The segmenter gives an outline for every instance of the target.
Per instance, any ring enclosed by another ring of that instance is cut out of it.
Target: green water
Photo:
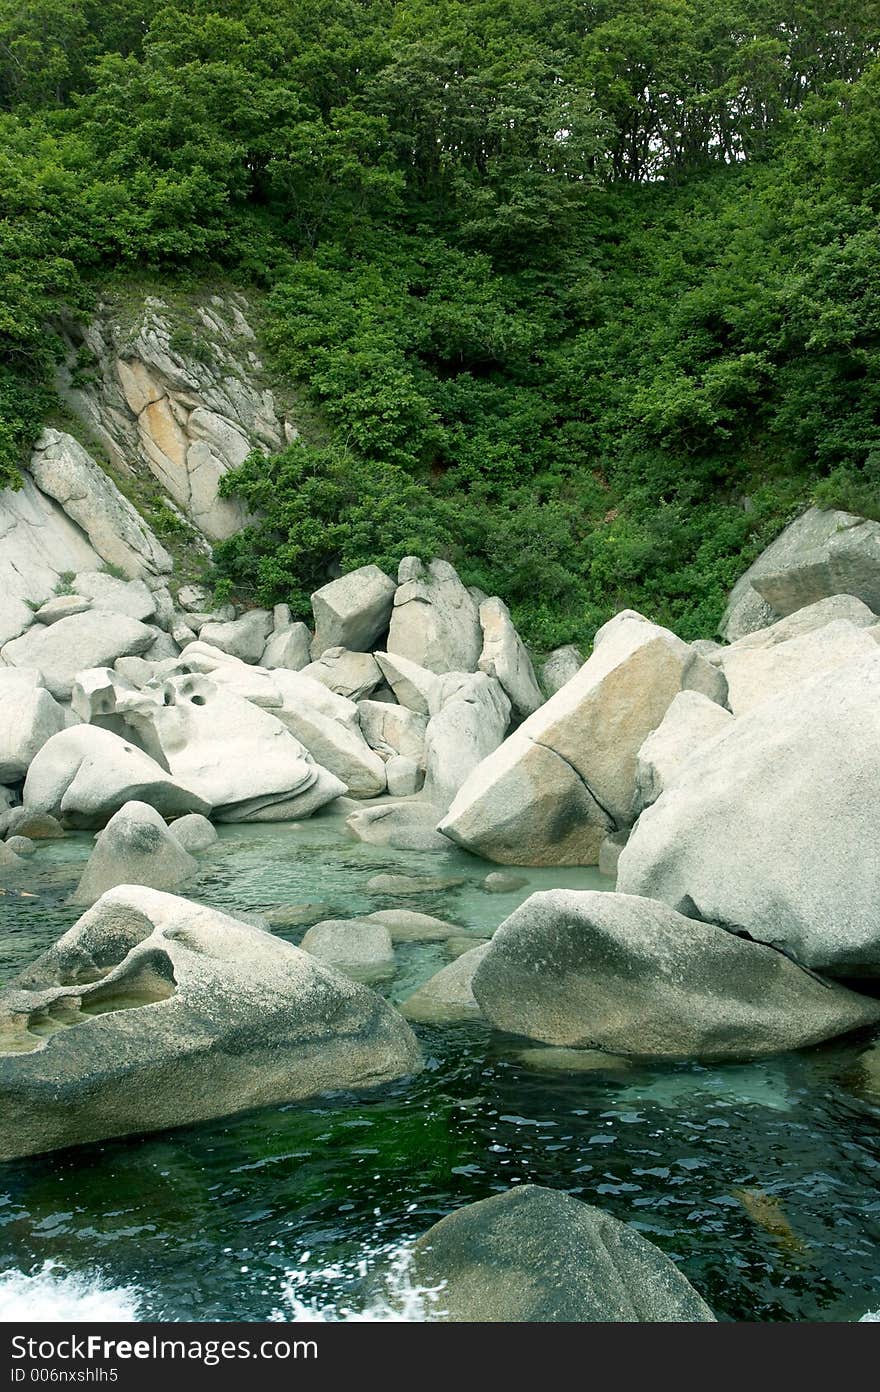
[[[99,1290],[131,1286],[139,1317],[170,1319],[355,1318],[371,1303],[374,1281],[407,1242],[457,1206],[528,1180],[565,1189],[635,1225],[675,1259],[721,1317],[769,1320],[854,1319],[880,1306],[880,1106],[857,1062],[865,1041],[849,1042],[751,1065],[669,1065],[580,1074],[536,1070],[523,1059],[529,1045],[479,1026],[418,1029],[428,1062],[422,1074],[366,1095],[340,1094],[194,1127],[0,1166],[0,1274],[0,1298],[50,1261]],[[512,894],[488,895],[479,884],[491,867],[455,850],[432,856],[384,851],[347,840],[338,817],[322,816],[302,825],[226,827],[188,895],[229,911],[265,912],[281,905],[314,903],[317,918],[405,905],[450,919],[477,936],[488,935],[530,892],[548,887],[608,888],[595,871],[526,871],[528,885]],[[64,902],[90,848],[85,836],[42,846],[28,868],[35,899],[0,898],[0,985],[77,918]],[[399,971],[386,993],[400,1000],[448,960],[440,944],[397,945]],[[397,899],[368,893],[365,882],[377,872],[463,876],[463,884],[440,892]],[[296,943],[306,929],[276,930]]]

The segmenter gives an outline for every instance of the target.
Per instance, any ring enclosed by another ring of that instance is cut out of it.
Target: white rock
[[[401,755],[395,755],[388,759],[385,769],[388,793],[396,797],[408,797],[418,792],[423,782],[423,777],[419,765],[413,760]]]
[[[702,687],[720,695],[724,685],[722,676],[672,633],[626,611],[600,630],[593,655],[574,677],[475,769],[458,793],[440,828],[451,840],[496,862],[512,864],[595,864],[605,836],[630,822],[635,791],[637,754],[649,733],[657,727],[678,690]]]
[[[25,634],[5,645],[0,655],[11,666],[37,668],[43,672],[47,688],[59,700],[69,700],[77,672],[83,669],[110,665],[121,656],[141,654],[155,642],[155,634],[142,623],[123,615],[98,609],[62,619],[48,627],[37,625]]]
[[[354,701],[367,697],[382,680],[382,673],[372,654],[351,651],[340,647],[327,648],[319,658],[303,669],[303,675],[322,684],[336,693]]]
[[[218,834],[208,818],[198,813],[192,813],[174,820],[171,829],[173,835],[186,851],[193,855],[208,848],[218,840]]]
[[[192,811],[207,813],[211,806],[197,793],[175,778],[140,749],[109,731],[86,725],[76,725],[51,737],[30,764],[24,787],[24,809],[26,814],[47,813],[74,827],[101,827],[126,802],[134,800],[146,802],[165,815],[173,816]]]
[[[329,920],[316,924],[306,932],[300,948],[340,971],[352,979],[368,985],[392,977],[397,967],[390,933],[384,925],[362,919],[348,920]]]
[[[664,790],[672,786],[677,776],[695,750],[722,730],[732,721],[733,716],[726,710],[697,691],[682,691],[675,696],[659,726],[647,738],[638,752],[634,809],[636,815],[656,800]]]
[[[374,656],[381,671],[401,706],[405,707],[417,713],[428,715],[430,708],[431,698],[437,686],[437,676],[433,673],[406,658],[396,654],[377,652]]]
[[[424,762],[425,742],[425,733],[428,722],[427,717],[399,705],[366,699],[358,702],[361,727],[365,738],[370,747],[388,757],[403,755],[409,758],[418,766]]]
[[[153,617],[156,611],[156,600],[154,594],[142,580],[126,581],[99,571],[79,572],[74,578],[73,585],[77,594],[88,597],[92,602],[94,608],[121,614],[145,622]]]
[[[576,675],[584,663],[584,659],[578,648],[573,645],[567,645],[556,649],[549,654],[542,667],[542,678],[544,686],[551,697],[563,686]]]
[[[401,656],[435,673],[455,671],[471,672],[476,671],[482,647],[482,637],[477,603],[462,583],[453,567],[445,561],[433,560],[427,567],[415,557],[406,557],[400,565],[387,647],[389,655]]]
[[[209,623],[200,628],[199,639],[247,663],[257,663],[263,653],[271,626],[271,615],[266,610],[251,610],[238,619],[225,623]]]
[[[511,710],[510,702],[496,679],[481,673],[449,673],[439,678],[432,700],[432,711],[425,733],[425,799],[443,808],[449,806],[464,783],[485,758],[502,744],[508,728]]]
[[[488,942],[462,954],[438,972],[401,1003],[400,1009],[405,1018],[421,1023],[432,1024],[447,1024],[473,1021],[481,1019],[481,1011],[473,991],[473,979],[489,948]]]
[[[40,685],[40,674],[32,671],[0,668],[0,773],[2,782],[16,782],[24,778],[30,764],[44,744],[65,726],[64,712],[47,690]]]
[[[332,773],[346,786],[353,797],[364,798],[378,796],[386,790],[385,762],[367,743],[358,728],[342,724],[306,704],[297,703],[286,707],[276,715],[317,761]]]
[[[63,594],[54,597],[46,602],[35,612],[34,617],[37,622],[48,626],[61,619],[85,612],[92,607],[92,600],[80,594]]]
[[[509,699],[514,713],[523,718],[533,713],[542,704],[544,699],[536,681],[531,659],[513,623],[508,609],[501,599],[494,597],[485,600],[479,607],[479,618],[483,635],[483,645],[478,665],[479,670],[498,680]]]
[[[328,648],[340,647],[359,652],[369,651],[388,628],[396,587],[394,582],[375,565],[365,565],[323,586],[312,595],[311,602],[315,620],[315,636],[311,655],[317,659]]]
[[[30,472],[41,491],[58,502],[70,518],[86,534],[91,547],[104,562],[118,566],[131,578],[140,578],[144,573],[167,574],[172,570],[172,560],[131,504],[123,496],[109,477],[73,437],[53,429],[45,429],[40,437],[30,463]]]
[[[273,632],[267,641],[259,661],[261,666],[268,669],[283,668],[295,671],[299,671],[310,663],[310,648],[311,636],[306,625],[302,623],[288,625]]]
[[[99,834],[79,883],[70,900],[72,904],[83,907],[91,906],[107,891],[121,885],[143,885],[160,890],[175,890],[197,873],[198,865],[169,830],[162,816],[152,807],[140,801],[130,801],[117,811]]]
[[[768,627],[747,634],[736,640],[732,646],[737,650],[768,648],[825,627],[838,620],[846,620],[858,628],[869,627],[877,624],[877,617],[861,600],[849,595],[835,595],[807,606],[786,617],[779,619]],[[715,660],[719,661],[728,650],[715,643]]]
[[[811,677],[843,665],[876,649],[876,644],[868,629],[856,627],[847,620],[837,620],[820,628],[768,647],[730,647],[722,653],[719,664],[728,681],[728,703],[734,715],[739,716],[762,702],[794,687]]]

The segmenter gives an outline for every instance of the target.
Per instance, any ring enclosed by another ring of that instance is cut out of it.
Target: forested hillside
[[[508,598],[527,639],[543,647],[582,638],[622,605],[637,607],[688,637],[712,632],[731,583],[762,546],[810,500],[880,517],[880,0],[375,0],[190,1],[179,8],[136,0],[0,0],[0,481],[12,484],[49,410],[58,316],[87,314],[99,288],[119,279],[245,287],[262,303],[263,333],[276,373],[301,384],[315,408],[302,440],[269,460],[257,454],[225,481],[262,519],[217,549],[219,584],[262,603],[286,600],[296,608],[335,570],[373,561],[390,568],[405,554],[449,557],[467,581]]]

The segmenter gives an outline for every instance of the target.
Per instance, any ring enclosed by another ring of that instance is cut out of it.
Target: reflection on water
[[[419,1076],[365,1095],[340,1094],[175,1131],[0,1166],[0,1316],[11,1319],[55,1298],[57,1318],[76,1318],[83,1301],[108,1301],[123,1314],[87,1313],[82,1318],[245,1319],[424,1319],[428,1297],[406,1283],[406,1244],[452,1208],[528,1180],[565,1189],[633,1224],[670,1254],[721,1317],[748,1319],[857,1319],[880,1306],[880,1097],[870,1095],[856,1061],[860,1044],[846,1043],[748,1065],[641,1065],[576,1072],[543,1064],[523,1042],[477,1027],[419,1028],[429,1065]],[[190,895],[227,910],[259,914],[284,905],[318,903],[320,918],[406,905],[450,920],[484,937],[531,891],[556,886],[607,888],[594,871],[528,871],[528,884],[510,895],[487,894],[479,885],[490,867],[455,850],[439,856],[390,852],[346,840],[336,817],[320,817],[302,825],[225,827]],[[64,902],[89,850],[89,837],[42,846],[28,868],[35,900],[0,899],[0,983],[77,918]],[[401,900],[368,894],[365,882],[380,872],[464,876],[457,888]],[[398,1000],[448,960],[441,943],[398,945],[399,976],[385,990]],[[297,942],[306,930],[301,923],[275,931]]]

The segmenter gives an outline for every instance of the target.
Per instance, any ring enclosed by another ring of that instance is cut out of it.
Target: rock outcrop
[[[98,836],[88,862],[70,902],[81,907],[91,906],[107,891],[121,885],[141,885],[160,890],[176,890],[197,873],[198,865],[167,826],[163,817],[150,806],[142,802],[133,801],[125,804],[110,820]]]

